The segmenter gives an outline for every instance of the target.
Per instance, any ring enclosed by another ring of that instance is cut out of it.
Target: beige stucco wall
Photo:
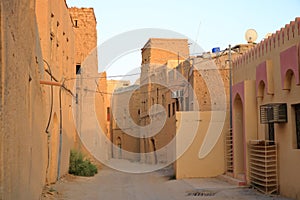
[[[260,105],[271,103],[287,103],[287,111],[288,123],[275,124],[275,140],[278,145],[278,167],[279,189],[281,195],[293,198],[300,199],[300,175],[297,168],[300,164],[300,151],[296,147],[295,113],[292,104],[300,104],[300,88],[297,84],[296,78],[299,74],[299,49],[300,33],[299,26],[296,25],[300,23],[299,17],[296,20],[275,33],[267,39],[263,41],[245,55],[237,59],[234,64],[234,85],[241,83],[245,83],[245,101],[249,101],[243,106],[247,109],[244,110],[246,143],[251,139],[258,139],[267,140],[267,124],[260,124],[259,109]],[[281,83],[286,77],[281,75],[282,69],[288,66],[281,66],[280,61],[280,53],[288,49],[293,46],[296,46],[296,55],[298,62],[295,66],[288,67],[296,67],[296,71],[290,80],[291,86],[287,91]],[[249,80],[255,81],[257,77],[257,71],[259,64],[263,63],[265,60],[267,64],[267,70],[266,75],[267,82],[261,95],[258,87],[251,83],[251,88],[247,87]],[[249,103],[255,108],[255,112],[248,107]],[[250,126],[253,121],[257,125]],[[257,129],[252,129],[257,126]]]
[[[134,85],[129,87],[120,88],[115,91],[112,97],[112,116],[111,114],[112,132],[111,131],[113,147],[112,152],[113,158],[118,158],[127,159],[133,161],[139,161],[140,157],[138,153],[140,152],[140,138],[139,140],[140,130],[138,125],[139,123],[139,100],[140,102],[138,85]]]
[[[1,70],[0,83],[0,95],[1,99],[0,114],[0,199],[39,199],[45,179],[46,174],[47,156],[47,135],[45,132],[46,122],[45,102],[39,82],[43,67],[42,55],[40,47],[39,38],[35,14],[35,1],[12,0],[10,1],[1,1],[0,6],[0,66]]]
[[[70,17],[72,21],[75,34],[75,64],[80,66],[80,71],[77,72],[74,88],[74,92],[77,96],[77,100],[74,104],[73,111],[76,127],[76,148],[83,152],[92,162],[99,164],[100,159],[106,159],[107,155],[105,148],[106,129],[103,124],[106,122],[102,120],[105,116],[103,116],[104,111],[105,98],[102,98],[103,93],[100,91],[106,91],[106,86],[100,78],[104,74],[98,73],[97,40],[96,20],[93,8],[77,8],[73,7],[69,9]],[[76,68],[74,64],[74,69]]]
[[[108,129],[108,117],[107,108],[108,100],[107,85],[106,72],[101,72],[103,73],[99,73],[99,77],[97,85],[96,93],[95,98],[95,107],[99,128],[101,133],[103,134],[104,138],[103,142],[104,146],[102,149],[104,151],[104,155],[105,159],[109,159],[111,156],[111,146],[109,142],[110,140],[110,135]]]
[[[130,81],[126,80],[110,80],[112,79],[106,81],[107,83],[107,91],[109,94],[109,95],[113,93],[115,89],[121,88],[122,87],[126,87],[130,85]]]
[[[253,140],[257,139],[257,121],[258,111],[256,107],[255,81],[251,80],[247,80],[242,85],[244,92],[244,96],[239,96],[242,94],[235,95],[235,92],[233,95],[233,130],[232,134],[233,142],[233,150],[234,148],[233,157],[234,162],[233,165],[233,177],[244,180],[244,178],[249,181],[249,173],[248,158],[249,152],[247,147],[247,143],[249,140]],[[249,119],[251,116],[251,120]]]
[[[95,108],[97,112],[96,113],[98,121],[100,127],[109,139],[108,135],[107,124],[107,107],[106,107],[108,99],[107,101],[108,94],[107,96],[107,85],[106,72],[101,72],[103,73],[99,73],[99,77],[97,85],[97,87],[95,99]]]
[[[64,84],[65,89],[61,89],[60,87],[47,85],[41,85],[44,97],[46,101],[46,115],[48,118],[51,112],[52,112],[49,123],[48,134],[49,143],[45,147],[49,153],[49,164],[47,170],[47,174],[46,183],[54,183],[61,176],[68,173],[70,149],[74,147],[75,135],[75,126],[72,111],[72,104],[75,94],[70,93],[66,89],[72,90],[73,89],[75,73],[74,54],[74,35],[73,26],[66,3],[58,0],[52,1],[48,1],[36,0],[36,13],[44,64],[44,69],[48,71],[43,73],[42,80],[57,82]],[[60,103],[62,108],[62,115],[60,115]],[[62,119],[62,129],[60,132],[60,125]],[[51,91],[51,87],[53,87],[53,94]],[[61,101],[60,98],[60,89],[61,91]]]
[[[221,111],[207,111],[200,112],[194,111],[195,112],[189,111],[191,112],[176,112],[176,125],[177,129],[176,138],[176,149],[177,157],[180,156],[176,161],[176,168],[175,170],[177,179],[185,178],[206,177],[214,177],[223,174],[225,169],[224,156],[224,131],[218,139],[216,143],[208,155],[203,158],[199,157],[201,147],[207,134],[215,134],[219,131],[219,127],[224,125],[222,119],[218,117],[214,119],[211,118],[211,115],[215,112],[216,116],[222,116],[217,112]],[[184,148],[187,143],[191,142],[190,146],[184,151]],[[193,138],[192,136],[196,128],[195,137]],[[211,141],[206,140],[209,144]],[[181,155],[180,157],[181,152],[185,152]]]
[[[0,6],[1,28],[1,77],[1,104],[0,121],[1,125],[0,156],[0,199],[39,199],[44,185],[55,182],[60,177],[68,172],[70,149],[75,147],[76,135],[76,129],[73,116],[73,102],[75,102],[75,91],[72,92],[75,81],[75,38],[72,21],[65,1],[47,1],[38,0],[34,1],[13,1],[1,2]],[[63,84],[63,88],[44,84],[39,81],[57,82]],[[99,114],[100,127],[106,127],[104,116]],[[100,79],[98,84],[106,91],[106,82]],[[78,54],[87,55],[87,49],[85,45]],[[92,39],[87,38],[89,43],[96,45],[96,36]],[[98,101],[101,108],[102,115],[105,99]],[[96,63],[91,69],[97,73],[97,67]],[[91,12],[94,28],[96,22]],[[94,62],[97,57],[95,52],[92,57]],[[22,65],[22,74],[18,69]],[[96,35],[96,31],[90,34]],[[50,91],[53,86],[53,93]],[[88,60],[88,64],[93,63]]]
[[[112,141],[112,133],[111,135],[112,130],[111,117],[112,106],[112,102],[111,102],[114,91],[114,90],[122,87],[126,87],[130,85],[130,81],[124,80],[106,80],[107,90],[106,97],[107,95],[106,109],[109,109],[109,119],[107,121],[107,134],[110,140]],[[112,155],[112,154],[113,153],[109,154]]]

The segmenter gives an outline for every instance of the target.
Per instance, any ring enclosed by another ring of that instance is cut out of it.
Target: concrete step
[[[245,180],[245,174],[241,173],[242,174],[237,174],[235,178],[239,180]]]
[[[219,178],[219,179],[227,182],[233,185],[237,186],[242,187],[247,185],[245,181],[238,179],[228,175],[224,174],[225,175],[220,175],[216,177]]]

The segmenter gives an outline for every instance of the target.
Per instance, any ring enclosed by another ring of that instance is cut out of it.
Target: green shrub
[[[74,175],[81,176],[94,176],[98,171],[96,166],[91,163],[88,159],[84,158],[84,157],[81,152],[79,152],[75,150],[71,150],[70,155],[69,173]]]

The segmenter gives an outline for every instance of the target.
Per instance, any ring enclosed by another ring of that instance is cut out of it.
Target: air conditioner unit
[[[183,97],[183,90],[178,90],[176,91],[177,95],[177,98]]]
[[[287,104],[285,103],[276,103],[272,104],[260,105],[260,120],[261,124],[274,123],[286,123],[287,121]]]
[[[178,90],[171,93],[171,98],[178,98],[183,97],[183,93],[184,95],[183,90]]]
[[[175,99],[176,97],[177,99],[177,91],[175,91],[173,92],[172,90],[171,94],[171,98]]]

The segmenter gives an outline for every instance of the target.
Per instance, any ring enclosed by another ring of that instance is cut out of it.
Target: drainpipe
[[[232,135],[232,72],[231,57],[231,45],[229,45],[229,51],[228,55],[229,59],[229,89],[230,105],[230,129]]]
[[[41,80],[40,79],[40,84],[54,86],[62,86],[62,84],[58,82],[49,81]]]
[[[57,82],[49,81],[40,80],[40,84],[55,86],[60,86],[59,95],[59,99],[60,115],[60,122],[59,139],[59,145],[58,162],[57,179],[58,180],[59,180],[60,174],[60,165],[61,161],[62,145],[62,99],[61,95],[62,91],[63,83],[62,84]]]
[[[62,98],[61,94],[62,92],[62,88],[66,88],[64,86],[64,82],[62,83],[50,81],[40,80],[40,84],[48,85],[53,86],[60,86],[59,95],[59,99],[60,115],[60,123],[59,140],[59,145],[58,160],[58,164],[57,177],[57,181],[59,180],[60,174],[61,157],[62,151]]]
[[[61,162],[62,146],[62,99],[61,95],[62,91],[62,87],[60,87],[59,94],[59,99],[60,115],[60,124],[59,139],[59,146],[58,161],[57,179],[58,182],[60,175],[60,166]]]

